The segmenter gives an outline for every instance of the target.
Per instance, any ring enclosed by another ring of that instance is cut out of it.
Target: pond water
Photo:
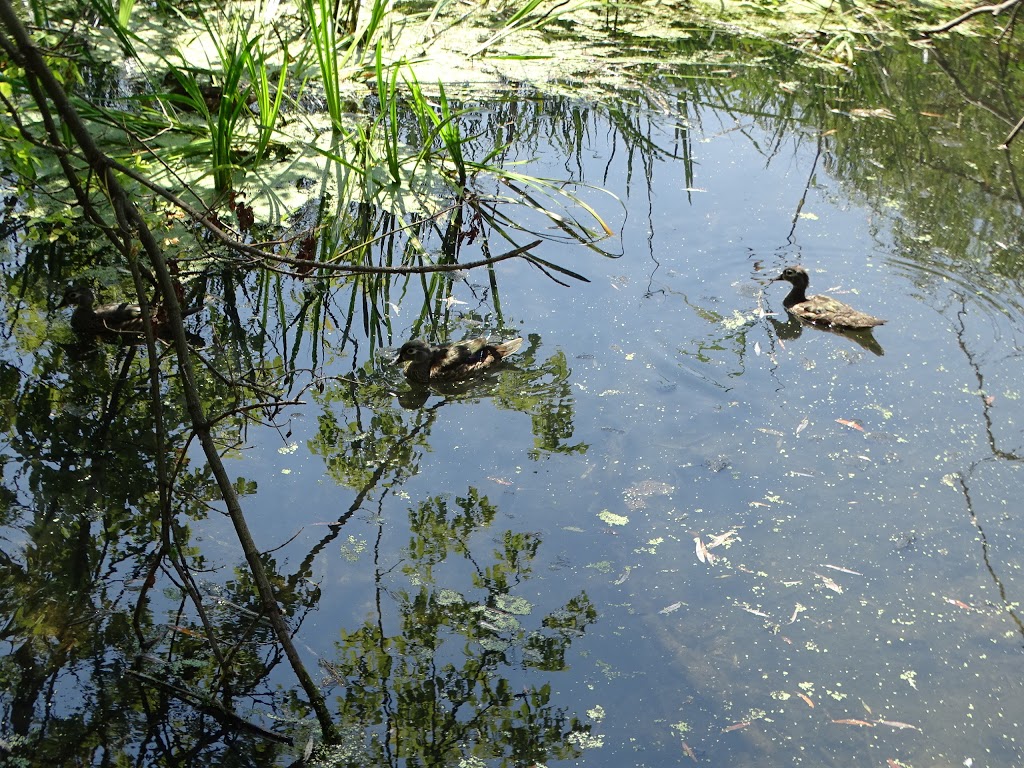
[[[563,237],[547,219],[539,256],[587,276],[564,287],[518,260],[455,276],[441,296],[446,324],[432,335],[419,278],[391,288],[386,346],[412,337],[524,336],[525,344],[510,365],[463,392],[434,392],[412,407],[407,385],[381,350],[328,323],[315,356],[295,363],[316,368],[316,387],[302,375],[274,426],[251,424],[227,465],[243,486],[246,517],[274,573],[298,644],[350,739],[333,764],[661,766],[665,764],[1003,766],[1022,764],[1022,521],[1014,498],[1024,491],[1021,380],[1021,200],[1013,179],[1022,149],[998,150],[1007,123],[964,99],[952,68],[968,46],[944,68],[918,49],[863,55],[861,75],[882,92],[806,72],[798,82],[765,71],[762,81],[659,81],[656,99],[633,93],[614,114],[565,99],[535,98],[516,107],[533,129],[512,140],[506,156],[532,175],[571,179],[616,232],[595,252]],[[241,687],[244,716],[296,737],[299,752],[313,726],[305,707],[283,695],[295,682],[245,608],[248,579],[229,523],[214,507],[189,522],[193,554],[208,571],[195,575],[218,621],[248,628],[232,641],[274,671]],[[29,641],[9,634],[4,737],[60,730],[45,718],[82,725],[105,676],[120,675],[131,654],[115,644],[85,661],[72,646],[50,645],[50,677],[32,688],[16,660]],[[847,337],[790,323],[781,304],[789,285],[768,282],[793,263],[809,269],[812,287],[888,320],[874,331],[875,351]],[[6,463],[11,494],[5,551],[32,572],[41,536],[61,538],[51,521],[75,510],[34,515],[28,478],[69,466],[10,446]],[[146,557],[112,542],[81,566],[107,581],[103,606],[53,609],[92,627],[128,623]],[[102,742],[144,764],[174,753],[173,716],[126,712]],[[163,574],[166,601],[150,620],[186,641],[173,574]],[[190,746],[206,765],[245,739],[217,733]],[[264,752],[249,744],[245,764],[289,763],[296,752]],[[505,125],[507,104],[483,105],[474,119]],[[102,763],[78,733],[69,752]],[[23,379],[81,375],[67,365]],[[287,289],[297,306],[307,286],[295,280]],[[339,288],[335,316],[344,317],[349,295]]]

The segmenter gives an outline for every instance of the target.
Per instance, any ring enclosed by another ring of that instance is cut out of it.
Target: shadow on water
[[[868,752],[892,764],[960,765],[965,758],[1021,761],[1007,716],[1020,698],[1019,522],[1008,502],[1020,492],[1020,360],[1022,245],[1016,148],[993,150],[1024,98],[1012,61],[976,39],[862,53],[855,77],[801,70],[799,81],[774,65],[707,79],[671,72],[608,111],[546,96],[490,104],[462,115],[475,150],[544,174],[607,187],[623,200],[619,259],[555,258],[581,250],[581,240],[544,214],[510,213],[495,181],[488,202],[458,201],[448,216],[399,223],[393,213],[361,207],[337,212],[326,194],[311,197],[306,257],[393,266],[413,252],[438,253],[453,265],[475,260],[516,226],[544,235],[539,261],[432,275],[310,277],[299,264],[259,274],[215,259],[196,281],[212,301],[201,391],[282,605],[309,664],[317,666],[345,742],[327,757],[335,765],[550,764],[561,760],[601,766],[698,760],[731,765],[849,765]],[[129,754],[141,764],[290,764],[318,737],[306,702],[298,697],[226,523],[211,473],[192,447],[176,378],[165,377],[163,431],[155,434],[143,354],[104,345],[79,358],[61,346],[64,320],[47,316],[46,275],[109,278],[110,268],[41,245],[8,268],[0,384],[4,433],[2,596],[5,617],[2,751],[33,764],[92,764]],[[760,313],[750,274],[798,259],[868,290],[891,320],[878,334],[838,338]],[[444,341],[495,332],[523,334],[529,343],[503,368],[463,386],[414,390],[379,354],[414,335]],[[158,460],[174,468],[171,502],[153,485]],[[592,282],[572,281],[544,264],[566,264]],[[993,66],[983,85],[959,73]],[[874,356],[849,354],[851,339]]]

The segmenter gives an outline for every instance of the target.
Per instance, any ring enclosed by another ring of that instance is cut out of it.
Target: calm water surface
[[[971,107],[908,96],[908,112],[934,114],[915,147],[918,167],[900,170],[908,148],[887,137],[887,117],[848,115],[849,104],[836,96],[836,136],[783,110],[779,93],[747,112],[712,89],[695,98],[677,94],[676,108],[631,110],[647,150],[597,111],[584,111],[575,151],[559,142],[570,108],[539,113],[539,133],[509,149],[528,174],[572,179],[612,193],[582,192],[616,231],[603,257],[569,240],[546,242],[537,252],[590,278],[563,288],[522,262],[497,267],[497,295],[480,270],[452,283],[450,306],[453,339],[489,332],[528,339],[514,365],[460,397],[434,393],[419,409],[398,405],[406,384],[380,354],[342,348],[340,329],[329,330],[320,362],[326,385],[288,413],[288,429],[253,427],[228,469],[258,486],[243,502],[258,543],[293,588],[315,595],[295,617],[297,640],[347,722],[364,725],[401,761],[403,720],[429,744],[451,738],[464,753],[490,740],[502,754],[523,722],[535,738],[576,718],[590,730],[540,754],[524,748],[516,764],[784,766],[1009,766],[1024,763],[1021,595],[1022,432],[1019,201],[994,193],[984,208],[975,174],[999,191],[1020,150],[997,154],[999,124],[969,160],[942,149],[940,127],[973,125]],[[797,262],[811,272],[811,286],[889,320],[874,333],[883,356],[839,335],[785,324],[784,286],[767,281]],[[241,562],[226,520],[215,514],[192,524],[197,546],[210,564]],[[394,346],[418,331],[419,287],[415,282],[390,307]],[[371,405],[347,398],[348,382],[359,369],[393,394]],[[511,721],[488,722],[493,705],[484,690],[516,695]],[[447,712],[460,728],[433,731],[427,710]],[[233,578],[222,570],[211,572],[209,589]],[[950,204],[945,193],[959,182],[962,206]]]
[[[622,200],[596,202],[617,230],[618,259],[603,259],[569,243],[543,246],[540,255],[583,272],[592,282],[560,288],[524,264],[503,265],[498,271],[505,335],[528,336],[522,368],[562,355],[568,366],[561,451],[539,448],[532,418],[483,394],[461,400],[435,395],[412,477],[371,495],[315,559],[312,575],[324,596],[299,633],[312,654],[330,658],[339,633],[367,622],[396,632],[419,590],[492,604],[496,592],[524,600],[514,618],[529,631],[582,595],[593,607],[592,620],[567,636],[563,668],[546,672],[522,645],[511,642],[494,671],[517,687],[550,684],[552,704],[592,725],[575,765],[602,766],[686,764],[763,765],[1013,765],[1021,764],[1021,525],[1015,500],[1021,495],[1020,298],[1013,286],[985,297],[958,268],[963,254],[907,246],[929,239],[880,189],[874,198],[824,170],[833,164],[806,135],[771,136],[756,121],[704,106],[686,116],[694,175],[680,158],[659,155],[641,175],[605,120],[592,113],[581,150],[575,158],[541,142],[515,149],[533,175],[564,176],[568,165],[582,182],[603,186]],[[288,439],[258,434],[237,471],[260,481],[249,508],[262,545],[290,561],[301,561],[354,496],[326,471],[314,403]],[[889,320],[876,334],[881,357],[846,338],[812,329],[782,328],[784,286],[766,281],[796,262],[809,268],[813,286]],[[418,550],[409,522],[426,500],[440,499],[452,514],[473,494],[485,495],[495,514],[433,558]],[[515,579],[488,594],[488,568],[506,559],[509,534],[532,536],[537,551]],[[454,315],[491,311],[485,276],[473,273],[452,289]],[[487,644],[452,631],[440,639],[434,658],[460,667]],[[672,146],[682,120],[650,113],[641,117],[654,144]],[[397,305],[393,317],[396,345],[411,333],[416,318]],[[712,548],[702,563],[695,539]]]

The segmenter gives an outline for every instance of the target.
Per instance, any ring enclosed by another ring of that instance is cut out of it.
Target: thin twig
[[[986,13],[990,13],[994,16],[1022,2],[1022,0],[1007,0],[999,5],[993,5],[979,6],[944,24],[939,26],[922,30],[922,34],[929,35],[940,34],[949,31],[960,24],[975,16]]]
[[[1008,149],[1011,142],[1024,127],[1024,117],[1022,117],[1014,127],[1000,146],[999,144],[999,149]]]

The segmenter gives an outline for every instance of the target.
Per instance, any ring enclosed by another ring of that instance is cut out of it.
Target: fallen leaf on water
[[[848,112],[852,116],[862,118],[873,117],[894,120],[895,116],[891,111],[883,107],[878,108],[853,108]]]
[[[808,696],[802,693],[797,694],[812,710],[815,706],[813,700]]]
[[[947,597],[943,597],[944,601],[950,604],[969,611],[973,611],[977,610],[970,605],[959,600]]]
[[[670,614],[674,612],[683,606],[683,602],[679,601],[659,610],[659,614],[664,615]]]
[[[715,557],[710,553],[699,536],[694,536],[695,548],[696,556],[701,563],[711,564]]]
[[[195,637],[197,638],[202,637],[202,634],[190,628],[178,625],[171,625],[169,630],[176,632],[189,636]]]
[[[809,421],[807,417],[804,417],[795,430],[795,434],[799,435],[809,424]]]
[[[758,428],[758,431],[775,436],[782,437],[784,436],[784,433],[778,430],[771,429],[765,428]]]
[[[877,720],[878,724],[887,726],[898,729],[911,729],[919,731],[921,730],[920,728],[911,724],[905,723],[899,721]]]
[[[488,476],[489,480],[503,486],[509,486],[513,485],[513,482],[503,478],[498,477]]]
[[[684,741],[682,743],[682,747],[685,755],[695,762],[698,762],[696,755],[691,747]]]
[[[840,572],[849,574],[854,575],[863,576],[863,574],[854,570],[839,566],[828,564],[823,564],[823,568],[824,567],[835,570]]]
[[[824,586],[838,594],[843,594],[843,590],[841,586],[836,583],[833,579],[815,572],[814,575],[822,580]]]
[[[707,550],[723,544],[729,543],[733,537],[737,535],[737,530],[733,529],[722,534],[710,536],[708,545],[707,546]]]
[[[766,618],[770,618],[770,615],[764,612],[754,608],[745,603],[743,604],[737,604],[738,607],[747,612],[756,616]]]
[[[989,395],[984,398],[984,401],[986,405],[992,405],[995,400],[996,399],[994,395]]]
[[[730,732],[748,727],[752,721],[743,721],[729,726],[723,729],[722,733]]]
[[[755,354],[756,356],[760,356],[761,354],[761,350],[759,342],[755,342],[754,349]]]
[[[751,506],[760,507],[771,508],[771,505],[763,502],[757,501],[753,501],[748,504]]]
[[[864,430],[863,426],[855,420],[845,419],[840,418],[835,421],[840,424],[854,429],[863,432]]]
[[[788,623],[790,624],[794,623],[797,619],[800,613],[806,610],[806,607],[801,604],[797,603],[792,614],[791,618]]]
[[[832,722],[837,724],[854,725],[864,727],[874,727],[874,723],[857,719],[833,719]]]

